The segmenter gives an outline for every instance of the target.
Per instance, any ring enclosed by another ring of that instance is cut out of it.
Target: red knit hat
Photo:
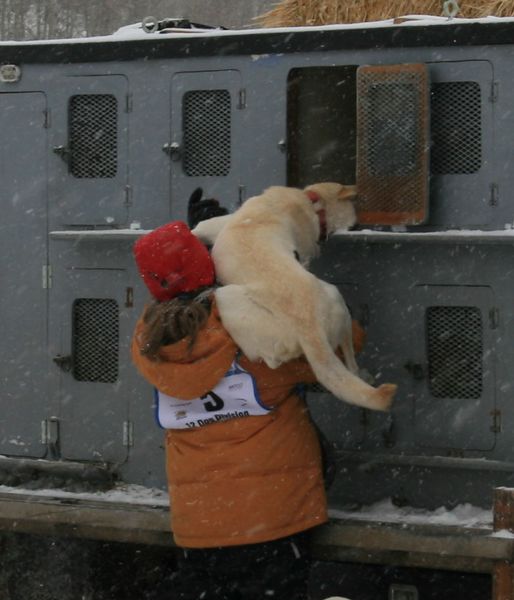
[[[181,221],[174,221],[158,228],[138,239],[134,246],[134,255],[141,276],[153,297],[159,301],[168,301],[183,293],[192,291],[202,287],[212,285],[215,280],[214,265],[207,249],[191,232],[187,225]]]

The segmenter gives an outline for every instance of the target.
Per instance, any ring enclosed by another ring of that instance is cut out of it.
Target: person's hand
[[[188,202],[188,225],[190,229],[194,229],[199,222],[215,217],[226,215],[229,211],[224,207],[219,205],[219,201],[213,198],[208,198],[202,199],[203,193],[202,188],[198,188],[193,191]]]

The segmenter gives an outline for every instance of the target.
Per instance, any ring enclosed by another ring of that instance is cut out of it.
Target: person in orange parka
[[[241,354],[221,322],[214,297],[215,273],[209,252],[183,222],[172,222],[145,235],[136,242],[134,252],[140,273],[154,299],[146,308],[136,326],[132,346],[132,358],[138,370],[158,392],[158,416],[166,431],[166,454],[172,530],[176,544],[185,549],[178,574],[169,585],[167,598],[182,599],[277,598],[303,600],[307,598],[308,558],[306,532],[327,520],[327,510],[318,438],[304,401],[295,392],[295,383],[315,381],[307,361],[298,359],[273,370],[261,362],[251,362]]]
[[[171,527],[176,544],[184,550],[180,557],[178,574],[168,585],[163,599],[261,599],[269,596],[281,600],[306,600],[309,565],[307,531],[327,521],[327,507],[318,437],[304,400],[295,390],[295,384],[314,382],[315,378],[305,359],[296,359],[273,370],[261,362],[251,362],[241,354],[221,322],[214,295],[215,275],[209,252],[181,221],[176,221],[158,228],[135,242],[134,253],[139,271],[153,298],[136,325],[132,346],[132,358],[139,372],[156,390],[158,420],[165,429],[167,474],[171,512]]]

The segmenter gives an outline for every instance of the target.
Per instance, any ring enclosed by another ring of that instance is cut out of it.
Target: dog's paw
[[[376,390],[376,397],[377,399],[376,410],[387,411],[389,410],[397,390],[398,386],[395,384],[381,384]]]

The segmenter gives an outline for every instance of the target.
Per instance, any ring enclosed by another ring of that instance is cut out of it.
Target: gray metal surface
[[[41,442],[41,423],[52,409],[52,401],[47,374],[47,292],[43,284],[43,271],[47,261],[47,131],[45,127],[46,96],[43,92],[20,93],[0,93],[0,201],[2,218],[0,241],[0,305],[2,340],[0,348],[1,379],[0,394],[0,454],[41,457],[47,451]]]

